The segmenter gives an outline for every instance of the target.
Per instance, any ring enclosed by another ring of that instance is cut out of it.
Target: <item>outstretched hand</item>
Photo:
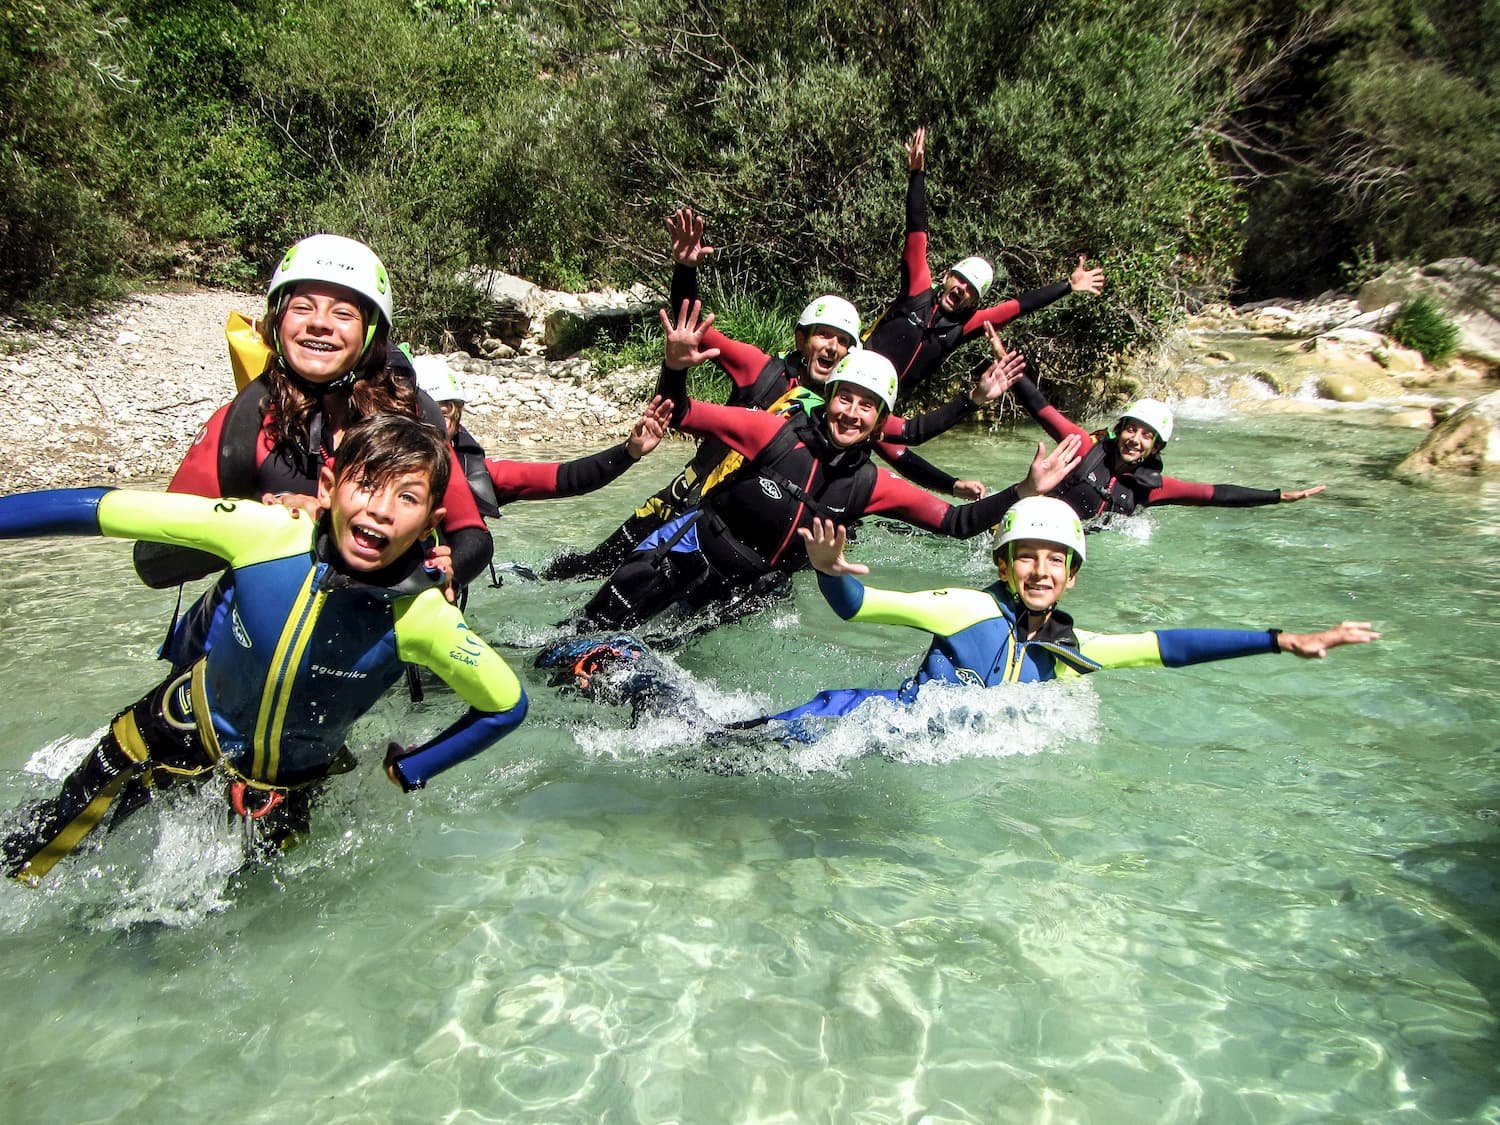
[[[714,247],[705,245],[703,239],[706,221],[689,207],[681,207],[667,217],[666,223],[671,239],[674,262],[694,268],[715,251]]]
[[[978,480],[956,480],[952,489],[953,497],[967,501],[973,501],[983,499],[987,494],[987,489],[983,482]]]
[[[805,541],[807,555],[813,567],[821,573],[834,577],[848,575],[869,573],[869,566],[850,562],[843,556],[847,540],[846,528],[822,517],[814,517],[811,529],[799,527],[798,532]]]
[[[634,427],[626,444],[628,455],[634,460],[639,460],[655,449],[670,426],[673,408],[673,401],[658,395],[653,398]]]
[[[987,322],[984,327],[996,360],[979,376],[970,392],[970,401],[978,407],[996,399],[1027,374],[1027,361],[1022,353],[1007,349],[993,325]]]
[[[909,172],[925,170],[925,126],[917,128],[905,147]]]
[[[1103,268],[1087,269],[1086,264],[1086,255],[1080,255],[1077,266],[1070,276],[1069,281],[1072,292],[1087,292],[1093,295],[1099,295],[1103,290],[1105,279]]]
[[[1280,490],[1280,502],[1285,503],[1296,502],[1326,491],[1326,483],[1307,488],[1298,490],[1290,490],[1284,489]]]
[[[1080,450],[1082,442],[1082,436],[1074,432],[1062,439],[1050,453],[1046,450],[1045,443],[1039,441],[1026,479],[1017,486],[1020,496],[1045,495],[1058,486],[1081,462]]]
[[[702,348],[703,337],[714,321],[714,313],[701,314],[701,301],[683,301],[675,321],[664,308],[658,311],[664,334],[664,363],[671,370],[686,370],[699,363],[711,360],[719,356],[720,348]]]
[[[1347,644],[1364,644],[1379,639],[1381,634],[1372,630],[1369,622],[1343,622],[1337,627],[1311,634],[1298,634],[1283,632],[1277,635],[1277,644],[1279,649],[1305,659],[1323,659],[1329,650]]]

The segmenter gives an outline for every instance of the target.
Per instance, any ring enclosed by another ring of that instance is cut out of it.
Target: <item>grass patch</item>
[[[1423,294],[1403,303],[1390,326],[1390,334],[1399,344],[1417,351],[1430,363],[1444,363],[1455,351],[1459,333],[1458,326],[1435,301]]]

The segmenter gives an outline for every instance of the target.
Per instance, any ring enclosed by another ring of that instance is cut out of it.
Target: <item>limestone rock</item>
[[[1438,260],[1418,269],[1404,268],[1390,270],[1362,287],[1359,296],[1361,307],[1371,309],[1395,305],[1419,295],[1427,295],[1452,316],[1460,328],[1457,353],[1476,358],[1491,366],[1500,366],[1500,266],[1482,265],[1469,257]]]
[[[1317,381],[1317,392],[1320,397],[1340,402],[1363,402],[1369,397],[1368,392],[1358,379],[1342,374],[1326,374]]]
[[[1492,392],[1463,406],[1433,429],[1422,442],[1398,467],[1397,472],[1411,477],[1438,473],[1491,473],[1500,468],[1500,392]]]

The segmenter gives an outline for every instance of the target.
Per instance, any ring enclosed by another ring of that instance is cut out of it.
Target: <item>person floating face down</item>
[[[661,313],[667,333],[666,360],[657,393],[674,403],[674,425],[691,434],[719,439],[742,455],[745,462],[735,479],[708,494],[701,506],[669,523],[643,544],[584,606],[579,623],[583,631],[633,629],[675,603],[696,610],[718,608],[741,599],[763,581],[800,570],[808,562],[797,530],[819,515],[852,521],[867,513],[886,515],[941,534],[963,538],[982,533],[1020,496],[1053,486],[1073,463],[1073,439],[1049,455],[1040,445],[1027,480],[971,504],[952,505],[869,463],[872,442],[895,397],[895,376],[889,360],[862,350],[848,354],[829,379],[826,404],[803,414],[781,417],[686,398],[685,370],[713,354],[702,345],[713,315],[701,319],[698,305],[680,309],[676,319]]]
[[[183,782],[223,784],[235,813],[263,825],[263,839],[278,845],[305,828],[310,797],[328,776],[352,768],[346,733],[412,662],[433,670],[470,706],[462,717],[420,747],[389,744],[384,765],[389,779],[408,792],[479,752],[520,724],[527,710],[526,696],[513,673],[442,595],[442,576],[426,567],[421,542],[441,520],[450,455],[438,432],[413,418],[386,413],[349,427],[332,464],[319,473],[319,499],[327,514],[316,521],[274,504],[95,488],[65,489],[0,497],[0,537],[91,533],[179,544],[215,553],[232,567],[232,581],[202,657],[116,716],[103,738],[52,797],[26,810],[0,844],[5,873],[32,884],[73,849],[123,795],[122,812],[153,790]]]
[[[906,199],[906,230],[897,296],[879,314],[865,336],[864,346],[890,358],[898,372],[902,397],[915,391],[935,377],[946,357],[987,328],[993,329],[1028,313],[1039,310],[1074,292],[1098,295],[1104,289],[1104,270],[1087,266],[1084,254],[1068,278],[1040,289],[1025,292],[988,307],[979,307],[996,280],[996,269],[983,257],[971,256],[958,260],[935,284],[928,263],[928,228],[925,191],[927,129],[918,128],[906,145],[908,187]]]
[[[1127,635],[1110,635],[1079,630],[1057,603],[1075,582],[1086,555],[1085,533],[1077,516],[1065,503],[1045,495],[1020,499],[1005,514],[992,539],[997,580],[983,589],[951,588],[905,593],[863,585],[854,575],[868,574],[868,567],[846,560],[844,527],[823,519],[802,532],[824,599],[843,620],[903,625],[933,634],[919,671],[896,689],[828,689],[803,704],[738,726],[784,723],[805,737],[807,720],[846,715],[873,698],[910,704],[924,685],[933,682],[979,686],[1069,678],[1104,669],[1155,666],[1176,667],[1247,656],[1288,652],[1303,658],[1321,658],[1340,645],[1366,643],[1380,637],[1366,622],[1347,622],[1315,633],[1297,634],[1274,629],[1167,629]]]
[[[1247,507],[1296,502],[1321,493],[1327,488],[1322,484],[1300,489],[1260,489],[1232,484],[1204,484],[1164,475],[1162,453],[1175,434],[1173,411],[1164,401],[1148,398],[1138,399],[1123,410],[1111,433],[1085,431],[1046,401],[1028,368],[1014,378],[1011,388],[1020,403],[1054,440],[1076,434],[1083,444],[1080,464],[1050,495],[1065,501],[1083,520],[1105,522],[1113,515],[1128,516],[1140,508],[1167,504],[1226,507]],[[1010,354],[993,329],[987,331],[996,357]]]

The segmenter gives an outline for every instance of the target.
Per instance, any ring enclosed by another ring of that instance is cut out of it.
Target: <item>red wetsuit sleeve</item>
[[[932,280],[927,259],[927,234],[924,230],[907,233],[901,267],[902,277],[902,297],[915,296],[932,288]]]
[[[1016,486],[1010,486],[971,503],[952,505],[938,497],[892,475],[887,470],[880,470],[866,513],[888,515],[933,532],[957,538],[970,538],[997,524],[1019,497]]]
[[[866,513],[886,515],[934,532],[942,532],[944,518],[951,505],[932,493],[903,480],[884,469],[879,469]]]
[[[620,443],[608,449],[566,462],[523,462],[486,458],[485,467],[495,487],[498,504],[502,506],[516,500],[535,500],[571,497],[591,492],[615,480],[636,462],[629,455],[627,443]]]
[[[1067,295],[1072,290],[1068,280],[1041,289],[1028,291],[988,308],[977,311],[965,324],[960,342],[966,342],[982,332],[986,323],[993,323],[997,328],[1015,318],[1045,307]]]
[[[168,486],[168,491],[215,498],[223,495],[218,472],[219,450],[224,422],[231,404],[227,403],[216,411],[198,432]]]
[[[695,399],[689,399],[686,413],[678,425],[680,429],[695,436],[716,438],[749,459],[756,458],[786,423],[782,416],[760,411],[714,404]]]
[[[487,529],[476,503],[457,454],[449,444],[450,464],[449,480],[443,499],[445,515],[440,528],[448,534],[468,528]]]
[[[754,346],[732,339],[710,326],[701,343],[704,348],[719,348],[720,354],[714,361],[731,379],[737,387],[747,388],[753,385],[771,357]]]
[[[1163,475],[1161,485],[1149,492],[1146,502],[1150,505],[1178,504],[1187,505],[1206,505],[1211,503],[1213,499],[1214,485],[1187,481]]]
[[[552,499],[558,496],[557,481],[560,462],[526,462],[485,458],[485,468],[495,487],[497,503],[503,505],[518,500]]]

